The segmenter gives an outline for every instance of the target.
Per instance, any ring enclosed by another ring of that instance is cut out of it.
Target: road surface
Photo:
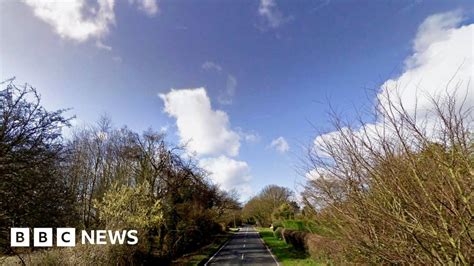
[[[279,264],[273,254],[267,248],[264,244],[257,231],[253,227],[245,226],[237,233],[223,246],[213,255],[205,265],[279,265]]]

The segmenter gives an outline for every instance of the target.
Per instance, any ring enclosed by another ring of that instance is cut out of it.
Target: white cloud
[[[108,51],[112,51],[112,47],[107,45],[102,42],[103,41],[98,40],[96,43],[96,46],[101,49],[103,49]]]
[[[98,0],[95,2],[85,0],[65,1],[24,0],[25,3],[33,9],[34,15],[41,19],[51,26],[58,35],[62,38],[80,42],[83,42],[89,39],[95,39],[100,40],[109,33],[111,26],[115,24],[115,14],[114,12],[115,0]],[[137,3],[140,10],[144,11],[149,15],[154,14],[159,10],[155,0],[139,0]],[[108,50],[110,47],[105,45],[101,42],[97,42],[99,48],[104,48]]]
[[[313,169],[306,173],[305,176],[308,180],[316,180],[321,179],[330,180],[334,178],[334,176],[329,173],[326,168],[318,168],[320,167]]]
[[[99,38],[108,33],[110,25],[115,24],[114,4],[114,0],[99,0],[96,7],[88,6],[85,0],[79,1],[52,1],[30,0],[25,0],[26,4],[33,8],[34,14],[54,28],[55,32],[63,38],[81,42],[93,37]]]
[[[205,70],[214,70],[218,72],[221,72],[223,68],[218,64],[210,61],[206,61],[206,62],[202,64],[201,68]]]
[[[227,114],[220,110],[213,110],[211,104],[210,100],[204,88],[199,88],[195,89],[190,89],[172,90],[166,94],[159,94],[160,98],[164,101],[164,111],[169,115],[175,118],[180,138],[182,144],[187,144],[187,149],[191,152],[196,152],[197,155],[219,155],[224,154],[230,156],[234,156],[238,155],[240,146],[240,136],[230,128],[230,122]]]
[[[166,126],[161,126],[160,129],[160,133],[167,133],[169,129],[169,125],[164,125]]]
[[[316,12],[322,9],[330,4],[330,0],[320,0],[322,1],[317,1],[316,0],[315,5],[312,9],[311,7],[311,12]]]
[[[235,94],[238,82],[237,81],[236,77],[230,74],[227,74],[225,89],[220,91],[220,94],[217,100],[220,104],[227,105],[232,104],[232,101]],[[207,71],[211,71],[211,70],[215,71],[219,73],[222,73],[224,69],[222,66],[214,62],[210,61],[207,61],[202,64],[201,68]]]
[[[424,51],[428,49],[431,44],[447,39],[447,31],[458,26],[462,21],[462,17],[461,12],[459,10],[450,12],[437,14],[430,16],[424,20],[424,22],[419,26],[418,30],[417,35],[414,41],[414,49],[415,53]]]
[[[237,189],[238,191],[247,190],[248,183],[251,179],[250,173],[250,169],[247,163],[243,161],[234,160],[226,156],[222,155],[218,157],[212,158],[201,159],[199,163],[200,167],[201,167],[210,173],[211,179],[218,184],[225,190]]]
[[[237,85],[237,80],[234,76],[229,74],[227,77],[225,90],[222,92],[218,99],[219,103],[224,104],[230,104],[232,103],[232,99],[235,94],[236,89]]]
[[[412,114],[416,111],[422,112],[431,107],[429,96],[443,95],[447,91],[452,93],[456,88],[458,100],[467,95],[467,103],[474,103],[474,89],[472,82],[474,75],[474,24],[458,27],[462,19],[460,12],[450,12],[429,16],[420,26],[414,42],[413,55],[406,59],[404,72],[398,78],[387,80],[382,86],[378,97],[384,102],[383,95],[388,95],[394,98],[399,96],[404,105]]]
[[[190,89],[172,90],[168,93],[159,95],[164,102],[164,111],[176,119],[176,123],[181,144],[186,144],[188,152],[197,154],[199,166],[209,172],[209,177],[223,189],[228,191],[234,189],[241,195],[241,199],[245,199],[250,197],[253,191],[249,183],[251,179],[249,166],[246,162],[233,159],[228,156],[237,156],[239,152],[241,138],[247,141],[255,141],[259,136],[255,133],[245,133],[239,127],[235,131],[231,129],[229,119],[226,113],[222,111],[212,109],[211,102],[204,88]]]
[[[288,152],[290,148],[288,143],[285,139],[285,138],[280,136],[272,141],[270,145],[270,147],[274,149],[280,153],[284,153]]]
[[[236,128],[236,130],[241,138],[242,139],[247,142],[256,142],[260,141],[261,138],[258,132],[252,131],[245,131],[240,128]]]
[[[143,12],[149,16],[153,16],[158,13],[159,9],[156,0],[131,0],[131,2],[136,2],[139,10]]]
[[[285,23],[291,19],[290,17],[285,17],[279,9],[276,4],[275,0],[260,0],[258,11],[259,14],[265,21],[266,26],[272,28],[277,28]]]
[[[421,24],[413,43],[413,54],[406,59],[403,73],[399,76],[384,82],[377,96],[381,103],[380,108],[387,106],[386,98],[399,99],[410,114],[419,117],[418,122],[428,125],[435,125],[434,117],[427,111],[432,105],[430,97],[446,95],[446,92],[454,94],[460,104],[465,98],[466,105],[471,106],[474,102],[474,24],[459,26],[462,21],[461,12],[447,12],[449,13],[436,14],[429,17]],[[321,145],[321,141],[333,139],[339,137],[335,131],[317,137],[314,142],[316,152]],[[383,129],[383,121],[378,121],[365,127],[374,133]],[[360,133],[364,129],[359,129]]]
[[[320,178],[321,178],[321,176],[318,170],[314,169],[313,169],[308,172],[306,172],[305,177],[309,180],[316,180]]]
[[[112,59],[114,61],[117,63],[120,63],[124,60],[119,56],[113,56]]]

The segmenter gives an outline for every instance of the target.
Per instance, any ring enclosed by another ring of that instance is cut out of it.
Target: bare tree
[[[452,93],[445,96],[431,98],[432,108],[419,113],[407,110],[401,99],[387,93],[379,96],[380,104],[375,108],[378,124],[361,123],[359,127],[352,127],[336,117],[333,122],[337,132],[318,139],[318,148],[311,147],[308,155],[309,169],[315,172],[314,178],[308,181],[302,197],[317,219],[325,220],[337,228],[337,240],[346,247],[346,258],[373,263],[456,264],[472,264],[474,251],[474,211],[474,144],[472,131],[472,103],[461,101]]]
[[[69,119],[64,117],[65,110],[59,110],[51,112],[42,107],[40,96],[30,85],[18,86],[11,80],[5,84],[6,88],[0,91],[0,222],[1,246],[5,249],[8,227],[67,226],[73,219],[69,219],[73,213],[73,197],[62,178],[60,165],[63,161],[64,148],[62,143],[61,130],[64,126],[69,126]]]

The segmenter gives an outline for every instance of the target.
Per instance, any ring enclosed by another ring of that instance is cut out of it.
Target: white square
[[[10,232],[11,246],[12,247],[29,247],[30,242],[29,233],[29,228],[11,228]]]
[[[34,234],[33,238],[35,247],[52,247],[53,245],[53,229],[51,228],[34,228]]]
[[[57,228],[56,231],[56,246],[61,247],[74,247],[76,243],[76,232],[75,228]]]

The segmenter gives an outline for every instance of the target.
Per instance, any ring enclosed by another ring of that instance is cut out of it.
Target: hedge
[[[285,242],[292,245],[295,249],[307,252],[314,260],[319,261],[343,261],[339,257],[342,251],[342,247],[338,244],[336,240],[326,237],[302,231],[283,229],[281,233]],[[280,230],[275,231],[275,236],[277,236],[277,231],[280,232]]]
[[[292,230],[285,229],[284,231],[283,229],[283,238],[285,242],[290,244],[296,249],[304,251],[307,251],[306,240],[306,238],[308,234],[307,232]]]

